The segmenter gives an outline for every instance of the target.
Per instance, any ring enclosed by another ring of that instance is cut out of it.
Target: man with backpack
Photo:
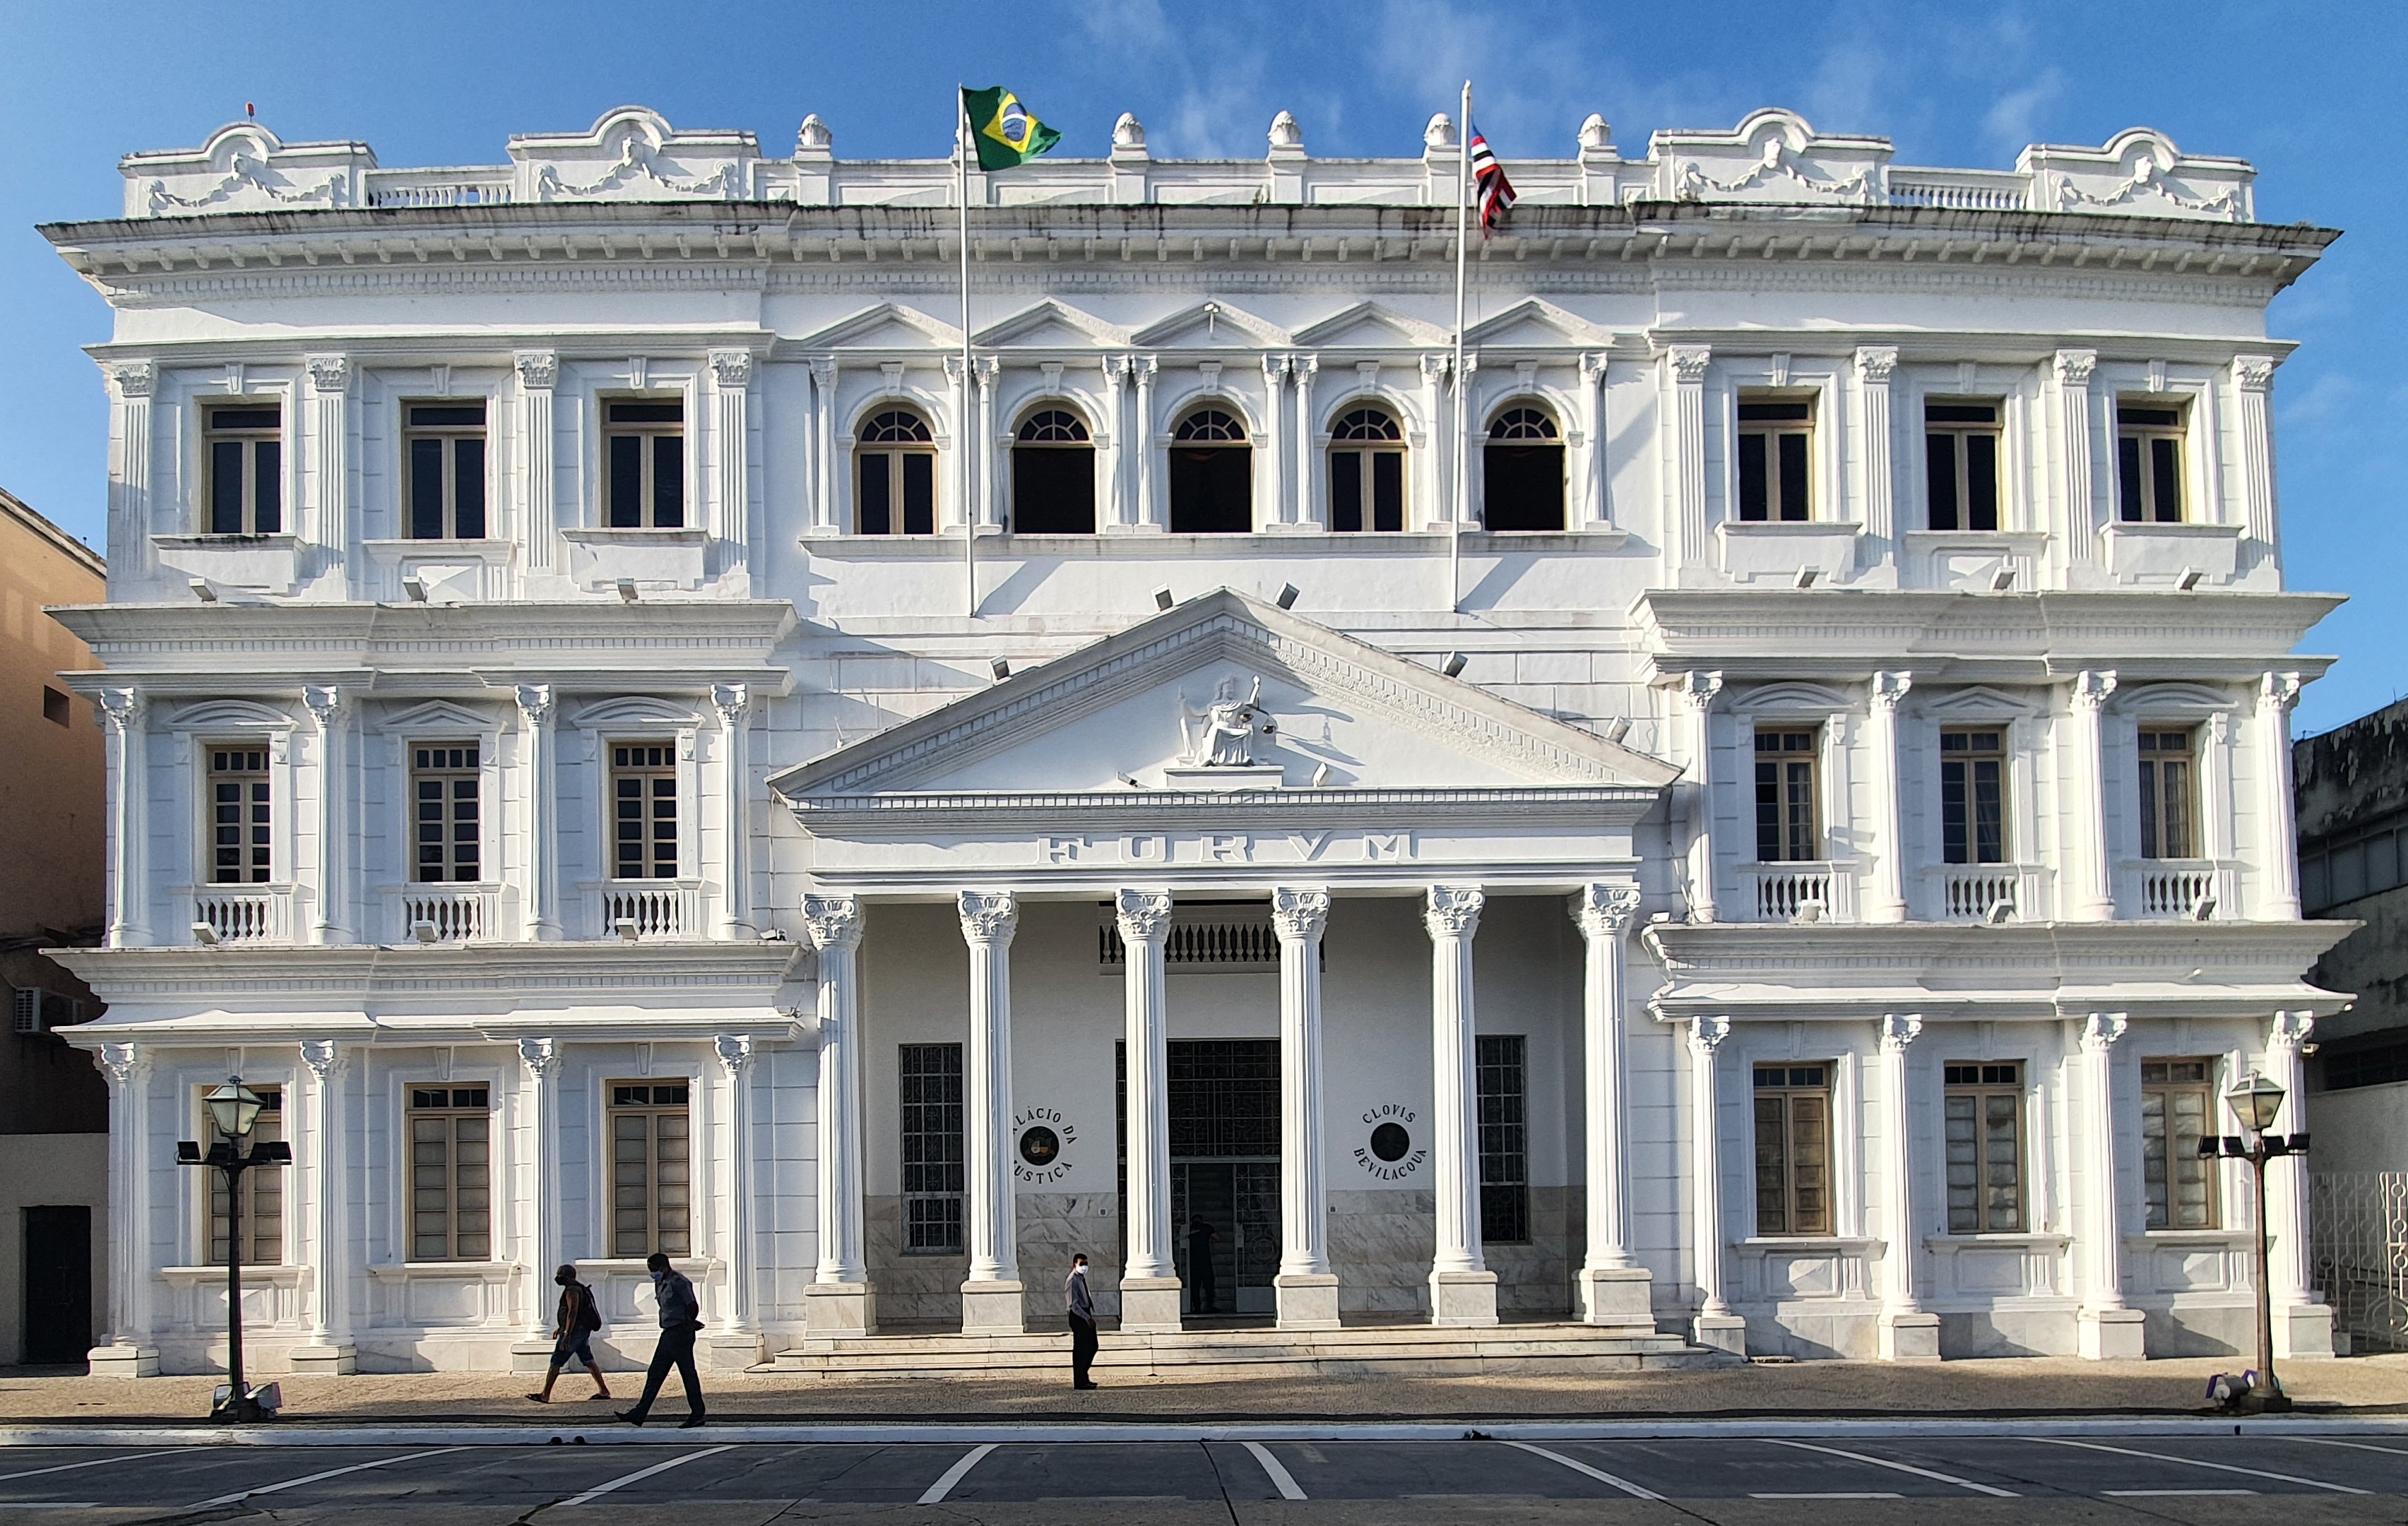
[[[556,1315],[554,1347],[541,1391],[526,1396],[536,1403],[548,1403],[556,1379],[572,1358],[581,1361],[596,1384],[598,1400],[611,1398],[601,1369],[591,1351],[590,1339],[603,1325],[592,1289],[579,1281],[574,1263],[565,1263],[556,1270],[554,1281],[562,1290]]]

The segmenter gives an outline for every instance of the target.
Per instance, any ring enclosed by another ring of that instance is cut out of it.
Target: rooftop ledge
[[[134,153],[122,160],[127,220],[227,213],[641,203],[773,203],[823,207],[951,207],[955,200],[952,159],[838,160],[829,126],[814,114],[802,121],[791,158],[766,158],[752,132],[677,130],[658,112],[632,105],[606,112],[587,132],[512,135],[501,165],[386,169],[363,141],[286,143],[255,121],[228,123],[195,149]],[[2254,221],[2254,167],[2243,160],[2186,154],[2165,134],[2136,126],[2096,147],[2027,146],[2011,171],[1895,166],[1888,138],[1818,133],[1795,112],[1765,108],[1724,131],[1660,131],[1650,136],[1645,158],[1624,159],[1597,114],[1579,126],[1571,158],[1506,160],[1523,206],[1626,207],[1637,203],[1746,204],[2122,215],[2239,223]],[[1136,118],[1121,115],[1106,159],[1047,159],[1000,175],[971,174],[972,204],[998,207],[1047,206],[1455,206],[1462,154],[1455,124],[1442,112],[1429,119],[1416,158],[1312,158],[1293,118],[1283,110],[1269,126],[1264,159],[1245,161],[1156,160]]]

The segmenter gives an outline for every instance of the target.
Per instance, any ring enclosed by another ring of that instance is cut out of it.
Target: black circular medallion
[[[1043,1126],[1032,1126],[1025,1131],[1019,1140],[1019,1151],[1024,1161],[1035,1167],[1050,1165],[1060,1153],[1060,1141],[1054,1131]]]
[[[1372,1153],[1383,1162],[1393,1162],[1401,1159],[1409,1152],[1412,1143],[1410,1134],[1404,1127],[1395,1122],[1383,1122],[1375,1127],[1370,1135],[1369,1147]]]

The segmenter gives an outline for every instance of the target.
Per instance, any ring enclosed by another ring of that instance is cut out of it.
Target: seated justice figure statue
[[[1188,706],[1182,693],[1182,728],[1185,749],[1182,762],[1189,766],[1247,766],[1254,763],[1254,740],[1256,735],[1276,735],[1278,722],[1259,706],[1261,679],[1257,676],[1248,695],[1239,699],[1236,678],[1223,678],[1211,702],[1201,708]]]

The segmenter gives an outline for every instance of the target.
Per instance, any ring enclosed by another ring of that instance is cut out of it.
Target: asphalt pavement
[[[1832,1428],[1782,1435],[1722,1433],[1593,1438],[1545,1433],[1355,1439],[1339,1430],[1312,1440],[1232,1427],[1196,1440],[1095,1440],[1072,1427],[1021,1427],[991,1441],[715,1440],[710,1430],[646,1435],[643,1445],[586,1444],[575,1438],[484,1442],[434,1432],[420,1444],[351,1445],[324,1433],[229,1444],[197,1438],[122,1447],[0,1447],[0,1526],[254,1519],[350,1526],[545,1526],[661,1520],[713,1526],[827,1519],[1063,1523],[1587,1521],[1756,1523],[1933,1521],[1935,1506],[1964,1521],[2399,1523],[2408,1519],[2408,1426],[2299,1431],[2200,1422],[2191,1427],[2016,1433],[2014,1427]]]

